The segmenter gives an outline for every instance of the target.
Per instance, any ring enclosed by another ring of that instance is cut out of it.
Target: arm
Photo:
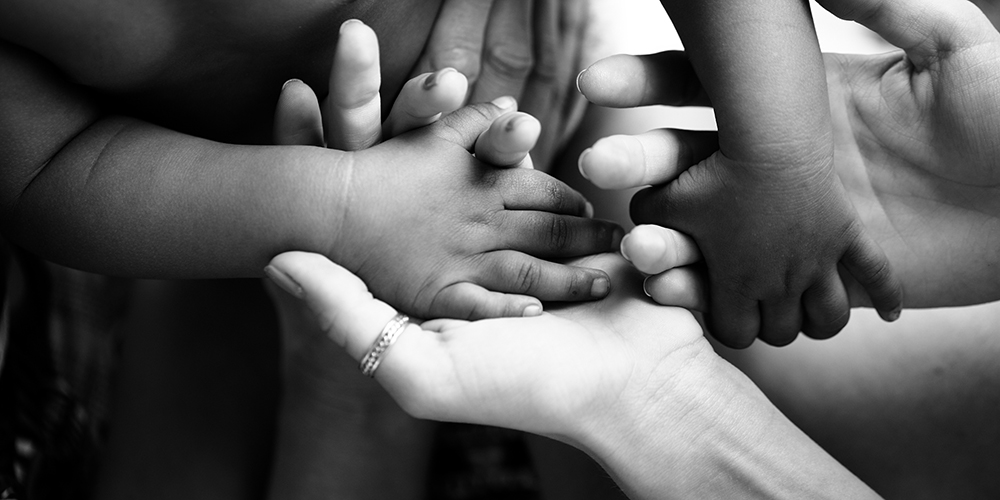
[[[2,196],[4,233],[14,242],[47,258],[72,266],[109,274],[151,277],[223,277],[259,275],[260,266],[273,254],[289,248],[310,248],[321,251],[329,245],[340,208],[345,169],[330,167],[344,161],[343,153],[306,148],[275,148],[227,145],[185,135],[134,119],[106,114],[85,90],[67,82],[57,69],[28,51],[4,42],[0,47],[3,71],[0,77],[0,132],[4,146]]]

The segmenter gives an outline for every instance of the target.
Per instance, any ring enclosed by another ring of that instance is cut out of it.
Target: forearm
[[[258,275],[271,257],[285,250],[306,249],[326,253],[338,218],[338,204],[346,177],[342,154],[315,148],[235,146],[207,141],[128,118],[105,118],[90,126],[60,150],[26,186],[5,215],[5,232],[9,238],[26,248],[59,263],[96,272],[139,277],[233,277]]]
[[[690,2],[682,0],[661,0],[676,27],[703,87],[712,101],[719,126],[720,151],[736,160],[774,164],[785,160],[796,161],[819,148],[830,152],[830,120],[824,67],[807,2],[803,0],[760,0],[736,2],[717,0]],[[790,152],[790,158],[775,157],[778,150]]]
[[[879,497],[811,440],[776,409],[747,377],[706,348],[702,354],[692,357],[684,376],[668,381],[673,398],[665,398],[662,391],[653,392],[651,397],[631,400],[620,405],[602,430],[583,440],[585,448],[600,461],[632,499],[699,498],[875,498]]]

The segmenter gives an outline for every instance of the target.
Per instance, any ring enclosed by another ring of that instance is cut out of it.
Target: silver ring
[[[397,339],[409,323],[409,318],[405,315],[401,314],[397,314],[390,320],[389,320],[366,354],[362,359],[359,367],[364,375],[370,377],[374,377],[375,372],[386,352]]]

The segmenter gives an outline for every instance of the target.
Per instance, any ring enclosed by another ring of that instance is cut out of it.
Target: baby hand
[[[371,225],[356,239],[341,232],[338,242],[374,241],[371,251],[348,252],[337,261],[349,267],[357,259],[380,276],[369,278],[382,297],[417,315],[479,317],[533,314],[541,312],[539,300],[580,300],[604,296],[608,281],[603,272],[560,265],[528,257],[561,258],[610,250],[620,238],[620,230],[612,224],[586,219],[590,207],[579,195],[557,181],[537,172],[507,173],[480,165],[466,151],[474,148],[477,159],[500,165],[531,165],[527,153],[538,137],[539,123],[527,114],[516,113],[513,99],[497,99],[506,109],[484,104],[446,117],[441,122],[359,154],[358,158],[380,158],[362,167],[354,161],[355,180],[373,173],[379,186],[412,195],[412,186],[433,186],[410,207],[397,205],[406,223],[388,215],[394,203],[407,196],[372,197],[358,196],[349,212],[361,215],[357,200],[381,200],[365,206],[378,207],[359,219]],[[289,143],[281,137],[309,137],[350,149],[366,146],[379,139],[432,123],[461,102],[467,85],[462,75],[447,69],[418,76],[405,85],[385,124],[373,126],[380,104],[377,92],[377,44],[373,33],[361,23],[344,23],[339,47],[351,48],[335,57],[331,88],[321,119],[316,98],[305,84],[295,81],[286,84],[279,102],[276,133],[278,143]],[[446,259],[460,256],[476,242],[463,236],[476,233],[456,232],[453,223],[465,220],[474,228],[491,228],[494,248],[488,245],[462,268],[447,264]],[[421,170],[405,169],[419,159],[430,160],[444,150],[431,148],[420,154],[411,149],[424,141],[409,137],[420,133],[427,137],[444,138],[461,159],[424,162]],[[422,171],[443,176],[451,170],[461,177],[430,181],[406,180],[395,173]],[[470,202],[495,187],[506,206]],[[411,249],[395,259],[394,236]],[[489,189],[458,188],[470,179],[470,173],[477,183]],[[470,206],[471,212],[456,211],[458,206]],[[394,150],[395,159],[385,159],[388,150]],[[377,190],[362,188],[368,195]],[[453,148],[456,141],[466,148]],[[397,303],[400,294],[408,297]]]
[[[755,337],[776,345],[787,344],[801,331],[816,337],[828,337],[841,329],[849,317],[848,297],[837,271],[840,263],[862,285],[885,318],[899,315],[900,289],[880,248],[866,235],[833,170],[830,157],[798,158],[793,155],[780,164],[764,165],[737,161],[718,151],[713,133],[662,130],[631,137],[619,136],[605,139],[581,157],[581,171],[603,188],[661,184],[638,193],[632,203],[633,221],[667,226],[692,236],[707,264],[711,306],[711,331],[721,342],[736,347],[747,346]],[[664,86],[645,81],[648,91],[631,92],[633,104],[678,103],[680,93],[693,100],[704,96],[685,85]],[[617,85],[594,80],[622,73],[601,68],[602,64],[657,64],[656,59],[614,58],[598,63],[581,76],[580,89],[600,93]],[[681,67],[685,61],[674,53],[664,53],[658,62]],[[653,74],[647,69],[639,68],[629,74]],[[614,96],[600,95],[599,101],[615,100]],[[685,74],[693,74],[688,65]]]

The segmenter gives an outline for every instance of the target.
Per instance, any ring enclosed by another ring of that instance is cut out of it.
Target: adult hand
[[[557,0],[445,0],[422,57],[414,71],[418,74],[453,67],[468,78],[470,86],[467,102],[486,102],[502,96],[514,96],[521,104],[521,109],[542,122],[542,139],[533,153],[535,160],[547,164],[565,135],[567,123],[579,117],[583,110],[583,102],[573,90],[573,76],[576,71],[589,9],[587,2],[565,2]]]
[[[613,277],[613,294],[601,302],[553,308],[542,316],[474,321],[439,320],[407,325],[375,371],[375,378],[408,413],[421,418],[502,426],[554,437],[585,450],[605,466],[631,498],[722,497],[757,492],[761,498],[814,496],[863,497],[872,493],[785,419],[741,373],[715,355],[690,312],[657,306],[637,294],[639,277],[621,258],[606,254],[586,258],[577,264],[601,267]],[[280,286],[309,305],[323,330],[355,360],[361,360],[396,310],[371,296],[364,284],[345,269],[316,254],[289,252],[273,258],[267,274]]]
[[[1000,36],[973,4],[957,1],[844,0],[823,2],[834,14],[861,22],[905,51],[874,56],[826,55],[826,64],[835,134],[836,170],[868,230],[885,251],[902,282],[906,307],[942,306],[987,302],[1000,298],[1000,254],[995,250],[1000,236],[1000,171],[993,161],[1000,149],[1000,92],[990,83],[1000,77]],[[581,160],[581,169],[600,186],[620,187],[668,182],[711,153],[715,138],[711,133],[663,130],[635,137],[615,136],[595,144],[592,155]],[[581,79],[581,87],[590,100],[608,105],[627,106],[656,104],[709,105],[691,68],[681,52],[639,57],[617,56],[595,64]],[[656,254],[643,255],[645,273],[663,273],[649,279],[645,288],[659,303],[706,308],[704,271],[690,266],[691,256],[679,262],[673,255],[696,256],[691,239],[671,236],[671,243],[689,249],[657,245]],[[852,305],[869,305],[868,296],[845,276]],[[613,151],[629,161],[596,162]],[[642,253],[634,238],[623,247],[635,246],[630,254]]]

